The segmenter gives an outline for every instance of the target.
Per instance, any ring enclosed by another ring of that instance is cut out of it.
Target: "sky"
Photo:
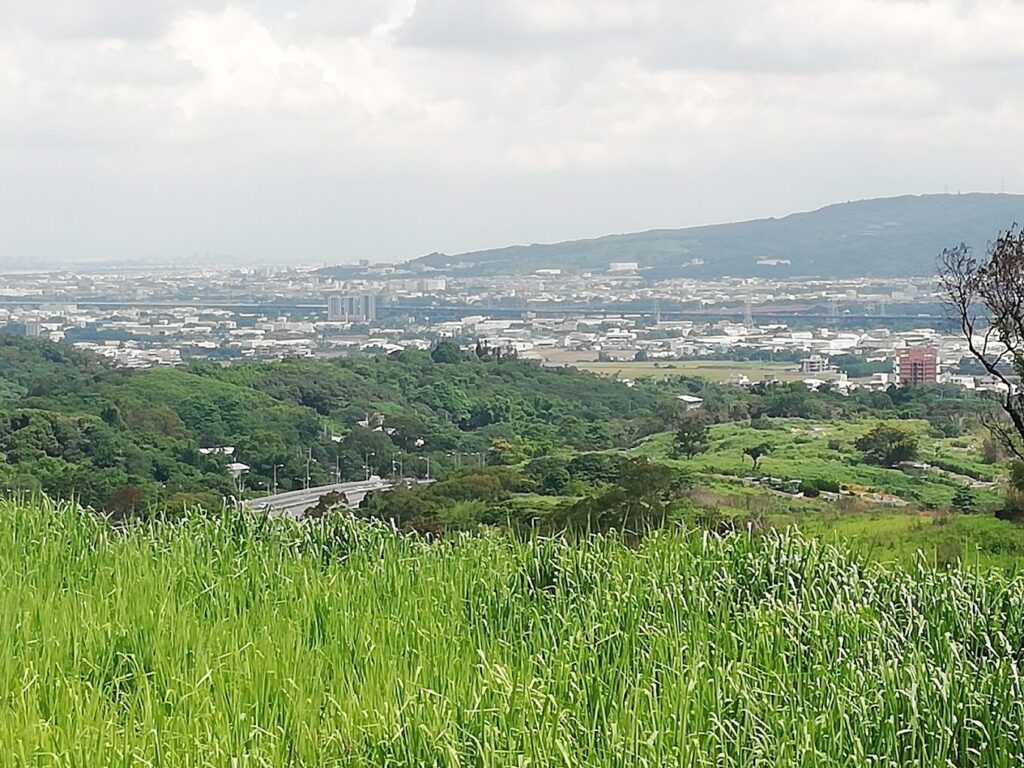
[[[334,263],[421,255],[779,215],[852,199],[950,191],[1024,191],[1024,0],[282,0],[0,0],[0,265],[108,263]]]

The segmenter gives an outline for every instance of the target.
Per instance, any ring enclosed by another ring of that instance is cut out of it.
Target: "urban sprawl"
[[[470,349],[479,346],[547,364],[587,367],[627,380],[641,369],[671,372],[681,360],[731,360],[720,380],[740,386],[782,379],[846,391],[858,387],[884,388],[902,384],[944,383],[977,390],[997,390],[1006,386],[968,362],[967,342],[949,320],[936,295],[934,278],[828,280],[753,278],[648,281],[635,263],[613,263],[601,272],[570,274],[547,268],[527,276],[482,277],[363,263],[357,267],[97,271],[93,273],[15,273],[0,276],[0,330],[58,341],[93,350],[126,367],[177,365],[190,360],[279,359],[389,353],[409,349],[428,349],[440,339],[454,339]],[[770,370],[749,365],[752,360],[772,364]]]

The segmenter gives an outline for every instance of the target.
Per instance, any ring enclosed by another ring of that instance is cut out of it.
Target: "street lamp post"
[[[430,480],[430,456],[425,456],[420,458],[426,463],[426,480]]]
[[[272,471],[272,490],[271,495],[276,495],[278,487],[277,473],[278,469],[283,469],[285,465],[281,464],[274,464]]]

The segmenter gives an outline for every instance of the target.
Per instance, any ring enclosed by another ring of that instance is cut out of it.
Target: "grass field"
[[[979,437],[948,439],[931,436],[927,422],[901,421],[901,425],[914,431],[919,436],[920,460],[930,463],[940,463],[948,471],[932,470],[913,476],[900,470],[866,465],[853,443],[876,424],[875,420],[834,423],[792,419],[771,419],[768,429],[753,429],[745,424],[724,424],[711,427],[712,441],[707,451],[690,459],[671,459],[672,433],[656,435],[643,443],[632,452],[659,461],[667,461],[698,474],[722,475],[741,478],[753,474],[752,462],[743,453],[744,448],[762,444],[771,445],[770,453],[761,460],[757,474],[788,480],[801,480],[847,487],[860,494],[880,493],[929,508],[947,508],[958,489],[978,478],[980,483],[995,480],[995,468],[980,461]],[[996,488],[975,487],[973,491],[980,507],[996,505],[999,497]]]
[[[516,542],[496,534],[432,544],[335,517],[308,526],[225,517],[117,532],[70,508],[0,502],[0,584],[0,756],[11,766],[785,766],[1019,766],[1024,760],[1024,698],[1017,665],[1024,638],[1024,579],[993,572],[890,570],[797,536],[761,537],[660,533],[632,547],[604,537],[573,544],[554,541]]]
[[[579,369],[619,379],[664,378],[683,375],[703,378],[712,381],[718,382],[737,374],[745,374],[753,382],[762,381],[768,374],[784,381],[794,381],[806,378],[795,365],[788,363],[709,361],[690,360],[654,363],[650,362],[581,362],[574,364]]]

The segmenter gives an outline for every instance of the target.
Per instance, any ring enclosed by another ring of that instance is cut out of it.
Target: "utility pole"
[[[277,473],[278,469],[284,468],[284,465],[280,465],[274,464],[272,474],[273,476],[272,481],[273,487],[271,495],[276,495],[278,487]]]
[[[312,453],[312,449],[308,447],[307,452],[306,470],[305,481],[305,489],[308,490],[310,486],[311,476],[310,478],[311,471]]]
[[[430,460],[429,456],[420,457],[426,462],[426,479],[430,481]]]

